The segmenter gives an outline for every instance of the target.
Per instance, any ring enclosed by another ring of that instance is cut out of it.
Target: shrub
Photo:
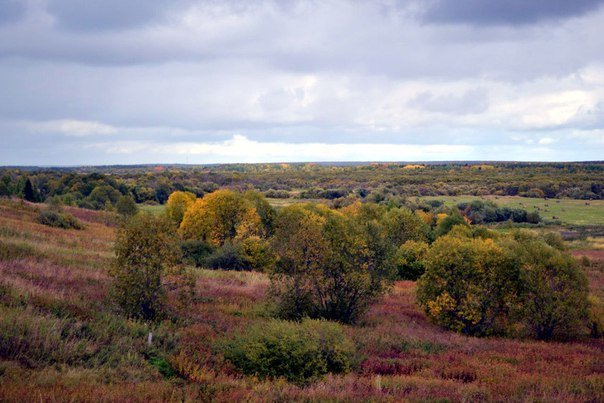
[[[181,249],[184,262],[200,267],[204,266],[206,262],[207,257],[211,255],[214,250],[212,246],[205,242],[196,240],[186,240],[181,243]]]
[[[428,228],[424,221],[410,210],[406,208],[394,208],[386,213],[383,220],[388,236],[392,243],[397,247],[410,240],[419,241],[425,241]]]
[[[275,234],[272,243],[277,259],[275,272],[272,277],[273,292],[277,299],[280,314],[287,319],[300,319],[306,316],[333,320],[349,323],[355,322],[374,300],[384,292],[392,275],[392,244],[388,243],[386,230],[376,221],[363,223],[321,205],[299,205],[282,208],[278,217]]]
[[[235,244],[228,242],[218,248],[210,255],[206,259],[206,264],[208,268],[215,269],[232,270],[241,271],[249,268],[246,261],[239,244]]]
[[[259,324],[219,345],[226,359],[242,372],[248,375],[254,375],[263,379],[283,377],[288,381],[298,383],[306,383],[313,380],[319,379],[327,373],[346,373],[351,369],[354,353],[354,345],[345,334],[341,326],[335,323],[308,319],[299,323],[284,321],[273,320],[265,324]]]
[[[162,284],[162,279],[168,269],[180,259],[178,241],[172,224],[167,218],[154,216],[147,213],[141,213],[124,222],[118,230],[115,247],[116,257],[109,274],[114,278],[112,292],[113,296],[124,313],[130,318],[152,321],[161,317],[165,303],[165,291]]]
[[[72,215],[59,209],[50,208],[45,210],[40,211],[38,215],[37,220],[40,224],[46,225],[51,227],[67,229],[75,229],[79,230],[84,228],[83,224],[76,218]]]
[[[580,334],[587,323],[589,315],[588,288],[587,279],[572,256],[564,253],[535,237],[522,236],[510,248],[521,263],[519,288],[520,304],[515,306],[515,314],[528,335],[540,339],[567,339]]]
[[[440,220],[435,230],[436,236],[442,236],[447,234],[453,227],[457,225],[461,225],[468,226],[467,222],[457,209],[453,209],[452,213],[446,216]]]
[[[440,237],[432,246],[426,257],[426,271],[418,282],[417,296],[419,302],[430,319],[441,326],[467,334],[482,335],[502,333],[506,324],[508,291],[514,296],[514,286],[517,282],[515,273],[504,250],[498,246],[490,239],[472,239],[453,236]]]
[[[397,278],[404,280],[416,280],[425,272],[425,264],[424,260],[429,248],[428,243],[409,240],[399,247],[397,255]]]
[[[118,200],[116,204],[116,209],[117,213],[123,216],[129,217],[135,215],[138,211],[138,207],[132,197],[128,195],[122,195]]]
[[[419,279],[417,293],[418,301],[432,321],[443,326],[466,334],[479,335],[497,334],[530,336],[539,339],[563,339],[573,337],[586,332],[588,323],[589,305],[587,298],[587,280],[572,257],[549,245],[531,232],[518,231],[506,236],[501,236],[494,239],[470,238],[452,234],[439,238],[430,249],[426,259],[426,273]]]

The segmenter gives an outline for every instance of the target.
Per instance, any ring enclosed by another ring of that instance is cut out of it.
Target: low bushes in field
[[[249,375],[253,375],[263,378],[277,378],[282,377],[291,382],[302,383],[318,379],[328,373],[347,373],[351,368],[354,355],[354,345],[345,334],[341,325],[331,322],[306,319],[299,323],[294,322],[273,320],[265,324],[259,324],[242,333],[231,338],[221,343],[220,347],[226,359],[242,372]]]
[[[83,224],[76,218],[72,215],[66,212],[59,209],[53,208],[48,208],[50,209],[43,210],[38,214],[37,221],[41,224],[46,225],[52,227],[66,229],[75,229],[79,230],[84,228]]]
[[[418,282],[417,299],[431,320],[449,329],[472,335],[502,334],[534,337],[540,339],[564,339],[583,333],[586,329],[589,310],[587,280],[573,258],[529,232],[518,231],[508,236],[496,236],[481,238],[467,238],[472,232],[453,229],[451,234],[440,238],[431,246],[426,258],[426,272]]]

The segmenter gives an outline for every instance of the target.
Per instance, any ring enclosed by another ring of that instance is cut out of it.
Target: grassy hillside
[[[68,209],[86,225],[84,230],[66,230],[51,228],[36,223],[37,206],[0,199],[0,401],[65,400],[91,401],[208,400],[229,401],[252,400],[309,400],[442,401],[483,400],[598,401],[604,401],[604,341],[590,339],[566,343],[550,343],[493,338],[479,339],[448,332],[430,324],[415,303],[415,282],[397,282],[390,293],[371,308],[359,325],[344,327],[357,349],[353,371],[346,375],[329,377],[303,388],[280,380],[264,381],[240,375],[217,351],[216,342],[253,324],[268,322],[267,305],[268,277],[263,273],[195,270],[196,299],[186,306],[179,305],[177,295],[169,295],[170,318],[154,329],[154,344],[150,348],[146,343],[147,328],[142,324],[126,320],[116,313],[108,292],[110,283],[107,271],[112,259],[112,244],[115,230],[112,216],[105,213]],[[596,262],[588,272],[592,293],[604,301],[603,265]]]
[[[533,198],[510,196],[428,196],[419,198],[425,200],[443,200],[447,206],[453,206],[459,203],[477,200],[489,200],[494,202],[499,205],[525,209],[530,212],[533,211],[538,211],[541,217],[547,221],[559,221],[564,224],[579,225],[604,225],[604,200],[594,200],[590,201],[569,199],[555,199]]]

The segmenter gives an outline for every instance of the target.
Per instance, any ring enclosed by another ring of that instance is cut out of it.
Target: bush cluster
[[[220,343],[219,347],[226,359],[245,374],[257,376],[262,379],[282,377],[291,382],[304,383],[318,379],[328,373],[347,373],[351,368],[355,352],[354,345],[346,335],[341,325],[331,322],[306,319],[299,323],[286,321],[272,320],[264,324],[259,324],[242,333]]]
[[[72,215],[66,212],[56,209],[51,208],[51,209],[42,210],[38,215],[37,220],[40,224],[46,225],[51,227],[67,229],[75,229],[79,230],[84,228],[83,224],[76,218]]]
[[[540,339],[564,339],[578,335],[586,328],[589,311],[587,279],[572,257],[551,246],[531,232],[518,231],[506,236],[498,236],[488,232],[480,234],[475,231],[455,227],[449,235],[439,238],[431,247],[425,260],[426,272],[418,282],[417,299],[430,319],[446,328],[467,334],[480,336],[493,334],[534,337]]]

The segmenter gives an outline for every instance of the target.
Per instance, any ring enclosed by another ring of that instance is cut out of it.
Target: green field
[[[138,206],[140,210],[147,212],[149,212],[156,215],[162,214],[165,210],[165,205],[155,205],[139,204]]]
[[[453,206],[461,202],[465,202],[475,200],[492,201],[499,205],[524,209],[530,212],[536,210],[545,221],[559,221],[565,224],[576,225],[604,225],[604,200],[595,200],[553,199],[531,198],[512,196],[426,196],[418,198],[421,200],[443,200],[447,206]]]

